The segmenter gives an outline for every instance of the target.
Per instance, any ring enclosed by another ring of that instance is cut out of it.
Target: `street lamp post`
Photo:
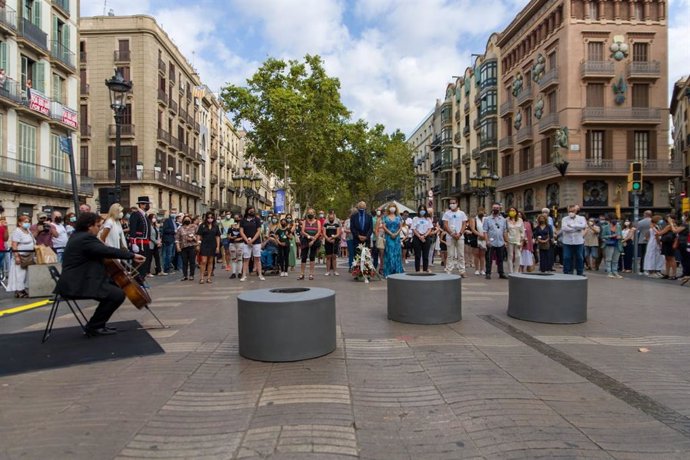
[[[499,175],[492,174],[487,164],[482,162],[479,169],[479,174],[471,178],[470,179],[470,183],[474,193],[481,198],[482,207],[486,207],[486,197],[494,190],[499,179]]]
[[[126,107],[126,103],[125,99],[127,94],[132,90],[133,85],[131,81],[125,80],[120,69],[116,69],[113,77],[105,81],[105,85],[108,87],[111,105],[114,112],[116,131],[115,162],[115,177],[116,201],[121,203],[121,128],[122,120]]]

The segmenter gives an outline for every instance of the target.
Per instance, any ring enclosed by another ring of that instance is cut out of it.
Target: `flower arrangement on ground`
[[[373,264],[370,249],[363,244],[359,244],[358,250],[354,259],[351,272],[356,281],[363,281],[367,283],[371,280],[378,280],[379,276],[376,269]]]

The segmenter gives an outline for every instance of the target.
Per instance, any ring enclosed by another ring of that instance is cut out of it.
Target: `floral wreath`
[[[354,259],[351,272],[356,281],[363,281],[367,284],[371,279],[378,280],[379,276],[377,271],[373,264],[370,249],[363,244],[358,245],[359,250]]]

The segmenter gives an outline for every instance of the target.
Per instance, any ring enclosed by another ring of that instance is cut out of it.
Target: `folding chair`
[[[44,334],[43,333],[42,343],[45,343],[48,339],[52,331],[54,323],[60,303],[62,302],[66,303],[77,320],[83,331],[86,332],[86,325],[88,321],[75,299],[68,298],[56,293],[53,302]],[[55,266],[49,266],[48,269],[52,278],[56,286],[60,277],[60,273]]]

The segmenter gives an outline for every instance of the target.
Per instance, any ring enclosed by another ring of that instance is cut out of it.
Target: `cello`
[[[126,296],[137,309],[149,308],[148,307],[152,300],[149,294],[134,278],[125,268],[123,264],[118,259],[104,259],[104,263],[108,274],[111,278],[124,292]]]

